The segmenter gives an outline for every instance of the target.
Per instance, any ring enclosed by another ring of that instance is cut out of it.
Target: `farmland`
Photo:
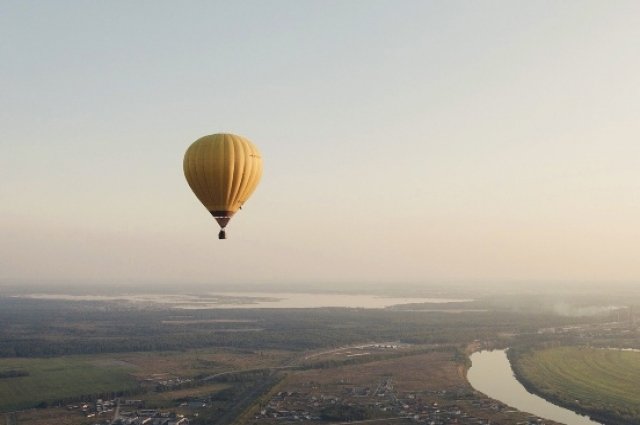
[[[23,376],[8,377],[0,379],[0,411],[11,410],[32,406],[34,402],[34,395],[37,395],[37,402],[48,402],[70,398],[79,398],[83,395],[129,391],[135,389],[137,385],[135,380],[130,375],[131,367],[116,364],[100,365],[86,357],[76,356],[45,359],[26,359],[22,358],[0,359],[0,372],[19,371]]]
[[[637,423],[640,419],[640,395],[637,391],[637,384],[640,380],[640,353],[636,352],[610,349],[581,347],[559,347],[532,351],[511,356],[518,378],[529,388],[553,401],[598,418],[608,423]]]
[[[0,411],[14,410],[51,402],[85,399],[92,399],[103,394],[118,393],[141,393],[141,384],[154,387],[163,382],[178,379],[190,379],[196,376],[213,374],[231,370],[273,366],[287,358],[287,353],[278,351],[265,351],[258,353],[241,353],[223,349],[202,349],[182,352],[160,352],[122,353],[44,358],[10,358],[0,359],[0,377],[10,375],[0,379]],[[160,405],[171,396],[175,398],[185,395],[178,392],[165,391],[150,399],[151,403]],[[226,388],[219,385],[187,391],[188,395],[196,396],[205,391]]]

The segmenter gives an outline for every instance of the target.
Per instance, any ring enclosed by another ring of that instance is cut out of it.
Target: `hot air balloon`
[[[262,173],[262,162],[260,154],[256,147],[246,138],[232,134],[221,133],[202,137],[189,146],[185,154],[183,164],[184,174],[189,185],[196,196],[220,225],[219,239],[226,239],[225,228],[232,216],[239,210],[254,191],[258,184]]]

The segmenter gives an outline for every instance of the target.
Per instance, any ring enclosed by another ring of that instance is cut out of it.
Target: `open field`
[[[514,366],[519,378],[523,380],[527,386],[544,396],[569,407],[580,410],[604,419],[617,417],[620,423],[640,420],[640,394],[637,390],[640,379],[640,352],[581,347],[559,347],[525,353],[514,357],[515,362]]]
[[[163,352],[121,353],[79,356],[69,356],[43,359],[31,358],[10,358],[0,359],[0,375],[18,372],[27,376],[0,377],[0,412],[36,406],[42,402],[69,399],[77,399],[82,396],[113,392],[134,390],[142,383],[153,385],[164,380],[179,378],[191,378],[228,371],[276,366],[291,355],[284,351],[262,351],[256,352],[219,349],[200,349],[181,352]],[[198,388],[183,391],[175,396],[198,395],[203,392]],[[174,392],[165,392],[160,399],[165,399]]]
[[[283,350],[238,350],[218,348],[178,351],[118,353],[99,356],[97,362],[121,362],[136,367],[130,372],[138,379],[160,378],[163,374],[166,378],[181,377],[190,378],[203,375],[254,368],[262,368],[278,366],[292,355],[288,352]]]
[[[117,364],[99,365],[89,357],[81,356],[72,356],[47,359],[18,359],[14,358],[0,359],[0,371],[24,371],[28,375],[0,379],[0,411],[6,411],[29,407],[33,406],[41,402],[46,402],[84,395],[132,390],[137,387],[135,379],[130,375],[131,367]]]
[[[145,407],[154,408],[176,408],[176,400],[191,398],[201,397],[205,398],[220,391],[230,387],[228,384],[212,384],[210,385],[205,385],[192,388],[187,388],[171,391],[157,392],[153,392],[146,394],[142,397],[145,402]]]
[[[450,360],[452,356],[450,352],[435,353],[411,356],[326,369],[315,369],[294,373],[286,382],[292,385],[299,385],[305,382],[313,382],[315,386],[319,388],[349,385],[361,386],[366,385],[374,385],[381,380],[392,376],[397,390],[408,391],[441,390],[469,389],[468,385],[457,364]]]
[[[80,415],[76,413],[71,413],[65,408],[55,408],[51,407],[46,409],[29,409],[17,412],[13,416],[17,424],[40,425],[49,425],[53,424],[58,425],[92,425],[96,423],[95,418],[87,418],[83,415]],[[5,414],[0,414],[0,423],[5,423]],[[12,423],[11,421],[7,421],[7,423]]]

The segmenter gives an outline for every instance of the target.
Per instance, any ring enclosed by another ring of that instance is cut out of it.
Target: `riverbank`
[[[475,353],[471,356],[472,366],[467,373],[468,381],[475,390],[499,402],[507,405],[511,408],[543,419],[544,423],[556,423],[568,425],[602,425],[568,409],[553,404],[527,391],[513,375],[512,369],[504,349],[490,351],[485,350]]]
[[[637,371],[630,367],[634,362],[618,359],[619,355],[607,353],[601,349],[574,347],[558,347],[551,349],[533,351],[527,350],[509,349],[507,353],[515,378],[530,392],[554,404],[574,411],[607,425],[619,425],[640,424],[640,411],[636,399],[640,397],[633,389],[638,382],[636,375],[640,375],[640,361],[636,362]]]

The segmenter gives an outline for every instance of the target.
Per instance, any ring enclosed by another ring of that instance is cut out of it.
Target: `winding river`
[[[600,423],[562,407],[557,406],[539,397],[528,392],[517,380],[514,375],[505,350],[479,351],[471,355],[472,366],[468,372],[467,377],[471,385],[477,390],[492,398],[502,402],[521,411],[527,412],[539,417],[570,425],[591,425]]]

